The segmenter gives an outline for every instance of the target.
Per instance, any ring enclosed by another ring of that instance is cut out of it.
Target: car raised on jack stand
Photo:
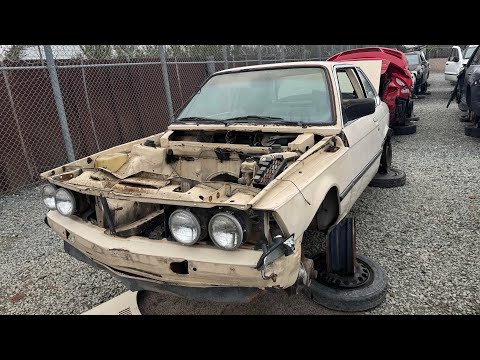
[[[214,73],[184,106],[165,132],[109,149],[40,174],[50,183],[43,187],[43,201],[48,210],[45,222],[62,238],[66,252],[80,260],[108,271],[122,281],[130,290],[167,291],[190,299],[229,302],[244,302],[264,291],[274,289],[302,290],[322,305],[346,311],[364,310],[380,304],[385,297],[386,282],[383,270],[364,257],[356,256],[351,222],[343,220],[357,199],[369,184],[386,187],[405,184],[405,173],[390,168],[391,150],[388,106],[377,96],[381,70],[381,61],[367,61],[361,64],[328,62],[283,63],[230,69]],[[328,233],[339,243],[344,264],[332,262],[332,252],[339,247],[330,245],[323,263],[321,257],[307,258],[302,251],[303,233],[311,226]]]

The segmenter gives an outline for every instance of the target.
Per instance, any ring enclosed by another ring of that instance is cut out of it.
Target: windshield
[[[463,58],[465,59],[469,59],[473,53],[475,51],[476,47],[468,47],[464,49],[463,54]]]
[[[197,93],[179,115],[176,121],[188,118],[198,118],[212,122],[228,120],[235,122],[236,117],[251,122],[259,121],[272,122],[290,121],[320,125],[331,125],[333,121],[329,88],[324,68],[301,68],[291,68],[260,70],[221,74],[213,76]]]
[[[409,65],[419,65],[420,63],[420,59],[418,54],[410,54],[406,55],[407,60]]]

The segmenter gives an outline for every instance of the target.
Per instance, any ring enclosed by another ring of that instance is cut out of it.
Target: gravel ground
[[[458,121],[459,111],[455,105],[445,108],[451,86],[443,78],[443,73],[431,73],[431,96],[415,102],[414,112],[420,117],[417,134],[394,138],[393,144],[394,156],[393,165],[406,171],[407,183],[404,187],[392,189],[367,188],[350,213],[356,217],[358,251],[373,259],[386,269],[389,280],[389,287],[386,302],[367,313],[372,314],[480,314],[480,247],[478,243],[480,236],[479,220],[480,194],[478,188],[479,140],[464,136],[463,124]],[[43,222],[45,211],[40,202],[38,187],[17,194],[0,198],[0,297],[0,314],[79,314],[127,290],[106,272],[96,270],[66,255],[60,240]],[[158,295],[154,301],[157,314],[336,314],[313,303],[302,295],[290,297],[281,292],[264,295],[248,304],[234,305],[198,303],[166,295]],[[313,252],[323,245],[316,232],[307,232],[305,239],[308,252]]]

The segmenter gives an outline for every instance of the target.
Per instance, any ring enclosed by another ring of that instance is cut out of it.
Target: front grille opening
[[[188,262],[189,261],[185,260],[181,262],[172,262],[170,265],[170,267],[171,271],[177,274],[189,274],[188,269]]]

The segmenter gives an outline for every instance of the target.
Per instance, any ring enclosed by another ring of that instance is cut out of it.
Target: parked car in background
[[[121,280],[129,289],[168,292],[195,299],[219,301],[247,301],[267,289],[310,287],[310,296],[317,302],[325,286],[318,282],[316,264],[302,252],[303,233],[312,226],[326,232],[342,220],[377,173],[393,174],[390,180],[398,187],[398,180],[405,182],[405,172],[390,170],[392,150],[388,107],[376,94],[382,65],[378,60],[363,65],[327,62],[294,62],[234,68],[214,73],[183,108],[165,132],[117,146],[43,173],[41,177],[49,182],[43,189],[43,201],[48,210],[46,222],[59,236],[67,253],[80,260],[108,271]],[[386,296],[386,279],[368,264],[368,268],[354,279],[354,285],[334,286],[334,293],[347,292],[349,310],[357,297],[368,308],[379,304]]]
[[[408,63],[405,55],[400,51],[394,49],[379,47],[368,47],[348,50],[336,54],[327,59],[329,61],[358,61],[378,59],[382,61],[381,75],[379,89],[379,95],[389,108],[390,118],[390,126],[397,135],[408,134],[416,133],[416,124],[411,123],[413,108],[413,100],[411,99],[412,77],[408,69]]]
[[[408,68],[411,73],[413,77],[413,94],[417,95],[418,94],[427,92],[428,82],[427,80],[429,76],[430,64],[422,50],[405,53],[408,63]]]
[[[477,47],[479,45],[469,45],[462,51],[459,46],[453,46],[451,50],[450,54],[446,61],[444,73],[445,73],[445,80],[450,81],[453,83],[457,83],[457,77],[462,67],[465,66]]]
[[[480,137],[480,51],[478,45],[474,50],[467,63],[460,71],[457,82],[447,106],[448,107],[453,99],[456,99],[458,106],[461,111],[468,112],[468,119],[473,125],[465,127],[465,134],[469,136]]]

